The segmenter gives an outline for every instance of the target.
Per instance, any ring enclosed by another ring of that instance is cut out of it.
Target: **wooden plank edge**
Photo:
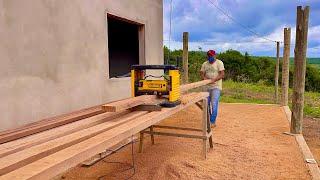
[[[83,119],[94,116],[105,112],[100,109],[89,113],[85,113],[81,115],[73,117],[60,120],[56,122],[52,122],[47,124],[45,124],[38,126],[32,127],[28,129],[23,129],[25,130],[18,131],[13,134],[8,134],[1,137],[0,138],[0,144],[1,144],[18,139],[24,137],[34,134],[50,129],[60,126],[77,121]]]
[[[316,180],[320,180],[320,169],[317,162],[315,160],[315,163],[309,163],[308,164],[307,159],[315,159],[302,134],[294,134],[295,138],[295,139],[304,158],[304,161],[309,170],[310,176],[311,174],[312,179]],[[291,111],[289,107],[290,106],[283,106],[282,108],[285,114],[290,126],[291,120]]]
[[[73,122],[68,124],[51,129],[35,134],[6,143],[0,145],[0,158],[1,158],[10,154],[12,154],[32,146],[38,145],[49,141],[75,132],[79,130],[85,129],[107,121],[112,120],[118,117],[126,114],[130,112],[128,111],[122,111],[124,112],[112,113],[107,113],[99,114],[99,115],[87,118],[82,121]],[[94,119],[99,118],[96,116],[101,116],[101,119],[93,120]],[[52,133],[52,135],[49,134]]]
[[[152,101],[156,99],[157,98],[156,95],[144,95],[140,96],[134,97],[124,99],[110,103],[102,105],[102,110],[105,112],[117,112],[123,110],[129,109],[135,107],[139,105],[147,104],[150,101]]]
[[[204,80],[200,81],[192,83],[181,85],[180,88],[181,93],[187,92],[189,90],[199,87],[209,84],[213,81],[210,80]]]
[[[52,117],[43,119],[38,121],[26,124],[16,128],[12,129],[5,130],[0,132],[0,138],[4,135],[12,134],[16,132],[24,130],[30,128],[38,126],[42,124],[43,124],[55,121],[59,119],[64,118],[71,115],[77,114],[81,112],[88,111],[97,110],[101,110],[101,105],[97,105],[99,106],[95,106],[83,109],[77,110],[76,111],[64,114]]]

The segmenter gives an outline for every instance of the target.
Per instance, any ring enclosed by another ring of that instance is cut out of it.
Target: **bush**
[[[269,57],[257,57],[249,56],[249,53],[242,54],[238,51],[232,50],[228,50],[225,52],[223,52],[217,55],[217,58],[224,62],[225,69],[225,79],[230,79],[234,81],[240,82],[251,83],[262,83],[268,85],[274,85],[275,62],[275,58]],[[201,67],[202,63],[206,61],[206,52],[200,51],[189,51],[189,78],[190,82],[200,81],[199,71]],[[314,66],[307,65],[306,74],[306,90],[311,91],[320,92],[320,70]],[[164,47],[164,53],[165,63],[168,60],[168,64],[172,64],[176,65],[177,59],[178,61],[179,67],[182,67],[182,50],[178,50],[170,51],[168,48]],[[290,73],[289,77],[290,83],[290,87],[292,87],[293,73],[293,69],[294,68],[290,67]],[[279,84],[281,84],[281,63],[280,68]],[[170,52],[170,59],[168,59],[169,53]]]

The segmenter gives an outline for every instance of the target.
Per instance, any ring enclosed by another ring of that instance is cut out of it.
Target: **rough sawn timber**
[[[1,179],[47,179],[53,177],[66,170],[82,162],[88,158],[97,154],[127,138],[145,129],[178,112],[203,99],[208,97],[208,93],[202,92],[189,97],[188,103],[179,105],[173,108],[164,108],[159,112],[151,112],[147,114],[134,119],[109,130],[99,134],[93,137],[45,157],[27,165],[2,176]]]

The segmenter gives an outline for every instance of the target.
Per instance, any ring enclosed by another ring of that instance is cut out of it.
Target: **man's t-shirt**
[[[216,61],[212,64],[211,64],[207,61],[202,64],[201,69],[200,71],[204,72],[205,77],[209,79],[211,79],[217,77],[219,73],[219,71],[221,71],[225,70],[224,65],[222,61],[218,59],[216,59]],[[217,88],[221,90],[222,90],[222,79],[219,80],[212,84],[210,84],[211,88]]]

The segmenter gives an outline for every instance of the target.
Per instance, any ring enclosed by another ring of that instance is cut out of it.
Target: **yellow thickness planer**
[[[180,103],[180,75],[179,68],[175,66],[171,65],[133,65],[131,69],[131,77],[132,97],[143,95],[157,95],[160,97],[164,97],[166,100],[159,104],[162,106],[165,107],[174,107]],[[164,75],[160,76],[146,75],[146,70],[164,70]]]

